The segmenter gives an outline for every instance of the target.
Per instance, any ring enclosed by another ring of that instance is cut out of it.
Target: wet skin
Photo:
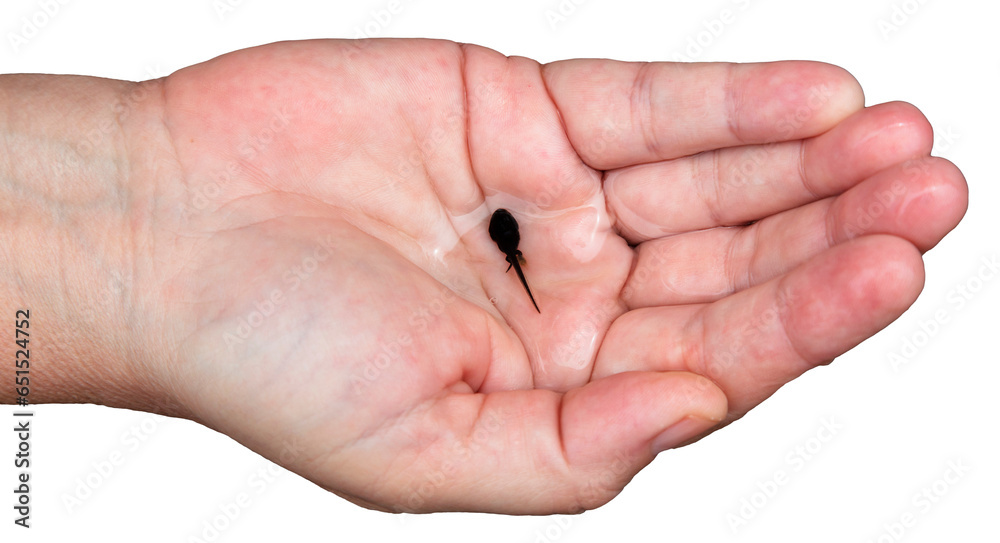
[[[505,209],[501,208],[496,210],[492,215],[489,227],[490,238],[497,243],[499,249],[507,255],[506,260],[509,264],[507,271],[513,267],[536,309],[540,314],[540,310],[531,293],[519,263],[522,253],[518,249],[520,238],[517,222],[511,213]]]

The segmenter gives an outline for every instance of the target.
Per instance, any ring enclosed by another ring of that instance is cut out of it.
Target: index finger
[[[799,61],[747,64],[711,63],[644,63],[581,59],[554,62],[543,66],[543,79],[563,119],[569,140],[585,163],[599,171],[670,159],[725,147],[793,140],[815,136],[829,129],[864,105],[864,97],[859,84],[848,72],[839,67],[819,62]]]

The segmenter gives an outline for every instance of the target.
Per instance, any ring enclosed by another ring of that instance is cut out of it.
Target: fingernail
[[[687,416],[664,430],[652,440],[651,447],[654,455],[677,446],[686,441],[706,431],[716,424],[717,422],[706,419],[696,416]]]

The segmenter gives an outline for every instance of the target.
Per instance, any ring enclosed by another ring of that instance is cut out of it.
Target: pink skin
[[[392,511],[468,510],[519,513],[575,512],[605,504],[660,451],[698,438],[738,418],[802,372],[842,354],[898,317],[915,300],[924,282],[921,256],[958,223],[968,203],[964,178],[952,164],[929,156],[932,138],[928,122],[916,108],[899,102],[865,108],[858,82],[838,67],[808,62],[738,65],[638,64],[586,59],[549,64],[438,40],[284,42],[234,53],[173,73],[122,122],[122,141],[115,145],[128,203],[119,222],[86,238],[113,248],[134,281],[123,296],[130,318],[116,364],[133,379],[105,403],[167,412],[200,421],[355,503]],[[519,221],[531,289],[543,311],[538,315],[487,233],[488,210],[479,227],[457,232],[450,218],[473,213],[499,193],[542,212]],[[592,258],[582,263],[564,244],[582,224],[603,224]],[[86,370],[66,368],[62,387]],[[442,247],[442,235],[455,231],[458,243]]]

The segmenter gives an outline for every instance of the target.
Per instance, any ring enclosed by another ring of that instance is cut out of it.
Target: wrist
[[[30,310],[30,403],[93,403],[137,409],[155,408],[158,387],[138,347],[136,327],[143,322],[135,312],[131,247],[135,246],[128,217],[132,201],[121,104],[132,83],[83,77],[30,75],[0,76],[0,203],[0,297],[7,330],[0,329],[6,359],[14,361],[14,318],[16,310]],[[0,401],[11,403],[15,400],[14,387],[0,387]]]

